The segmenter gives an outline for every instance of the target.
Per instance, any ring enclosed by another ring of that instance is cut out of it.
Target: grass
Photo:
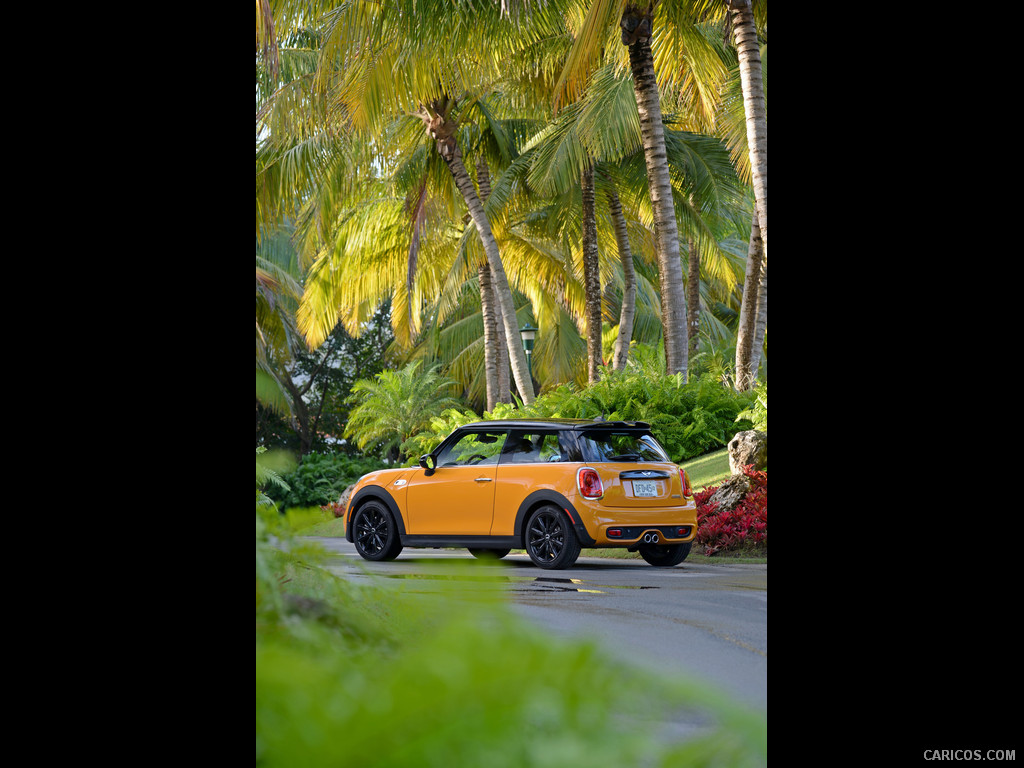
[[[728,449],[723,449],[697,458],[682,465],[687,472],[694,490],[699,491],[707,487],[719,485],[731,476],[729,464]]]
[[[727,450],[723,449],[682,464],[689,475],[692,487],[697,491],[720,484],[731,476]],[[288,510],[289,517],[296,516],[291,522],[293,528],[302,536],[335,537],[344,537],[344,524],[341,518],[323,519],[323,515],[311,510],[298,513]],[[766,556],[748,556],[741,553],[734,554],[724,553],[709,558],[693,550],[686,561],[708,563],[751,563],[766,564],[767,560]],[[600,557],[618,559],[641,559],[639,554],[629,552],[623,548],[583,549],[581,557]]]

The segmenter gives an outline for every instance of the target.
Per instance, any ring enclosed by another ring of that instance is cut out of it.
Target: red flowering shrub
[[[347,504],[331,503],[321,506],[321,509],[332,514],[336,518],[340,518],[344,516]]]
[[[719,486],[708,488],[694,494],[698,512],[698,531],[695,540],[707,556],[726,551],[754,552],[767,555],[767,471],[756,471],[749,465],[743,468],[743,473],[751,482],[750,489],[738,505],[729,510],[718,511],[719,503],[710,501]]]

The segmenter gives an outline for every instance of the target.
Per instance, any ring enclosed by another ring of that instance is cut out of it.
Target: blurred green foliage
[[[555,641],[522,622],[505,604],[496,586],[489,589],[485,564],[466,577],[473,589],[437,593],[363,580],[357,585],[337,578],[319,564],[317,551],[294,540],[271,538],[257,515],[256,684],[256,765],[265,768],[379,766],[419,768],[533,768],[661,766],[766,766],[766,719],[705,688],[653,674],[605,657],[593,642]],[[675,739],[666,732],[679,713],[698,711],[700,726]]]

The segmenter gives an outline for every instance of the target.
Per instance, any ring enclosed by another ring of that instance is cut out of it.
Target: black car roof
[[[645,422],[614,421],[574,419],[548,419],[536,418],[534,419],[507,419],[485,420],[464,425],[459,429],[494,429],[517,428],[555,428],[579,431],[595,429],[630,430],[650,430],[650,424]]]

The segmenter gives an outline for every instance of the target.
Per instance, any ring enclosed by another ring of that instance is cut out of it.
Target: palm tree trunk
[[[762,258],[761,274],[757,306],[757,317],[752,344],[750,360],[750,368],[756,378],[758,372],[765,338],[767,321],[767,260]]]
[[[481,302],[481,310],[483,322],[484,357],[484,370],[486,386],[487,411],[491,411],[497,402],[498,390],[497,374],[496,343],[497,326],[494,308],[494,302],[490,268],[488,264],[484,263],[478,267],[478,279]]]
[[[618,333],[615,343],[613,358],[613,370],[623,370],[627,360],[632,334],[635,312],[636,280],[628,233],[619,198],[614,187],[611,187],[609,193],[609,209],[615,233],[619,256],[622,265],[624,281]]]
[[[430,111],[420,114],[429,135],[436,140],[438,150],[447,165],[468,209],[482,242],[492,273],[494,290],[505,334],[506,347],[509,353],[510,364],[517,389],[524,403],[531,404],[535,396],[524,349],[519,342],[519,333],[511,289],[503,265],[499,249],[473,182],[462,161],[462,156],[455,137],[455,122],[446,118],[450,103],[446,100],[430,105]]]
[[[498,402],[511,403],[508,355],[503,324],[498,322],[493,289],[493,278],[489,264],[486,261],[478,267],[478,279],[481,298],[481,306],[484,328],[484,364],[487,393],[487,410],[492,411]],[[481,202],[485,203],[491,194],[489,169],[485,160],[481,158],[476,162],[477,182]]]
[[[688,335],[688,351],[690,359],[697,355],[699,342],[699,311],[700,307],[699,254],[695,243],[691,238],[688,242],[688,279],[687,283],[688,307],[687,319]]]
[[[731,13],[736,48],[738,54],[746,120],[748,150],[750,159],[752,181],[765,257],[767,252],[767,118],[760,53],[750,0],[724,0]]]
[[[757,370],[751,363],[758,303],[758,290],[761,277],[761,266],[763,257],[762,238],[759,226],[758,216],[755,212],[752,218],[751,234],[749,243],[737,337],[736,362],[736,388],[744,392],[752,387]]]
[[[581,173],[582,207],[582,242],[587,338],[587,363],[588,380],[591,385],[599,380],[602,360],[602,316],[598,245],[597,240],[593,169],[589,163]]]
[[[665,343],[666,365],[669,374],[682,373],[685,381],[687,372],[686,304],[672,189],[667,160],[659,95],[650,43],[653,6],[643,8],[627,5],[622,18],[622,42],[628,46],[630,63],[639,115],[654,219],[661,298],[661,313]]]

